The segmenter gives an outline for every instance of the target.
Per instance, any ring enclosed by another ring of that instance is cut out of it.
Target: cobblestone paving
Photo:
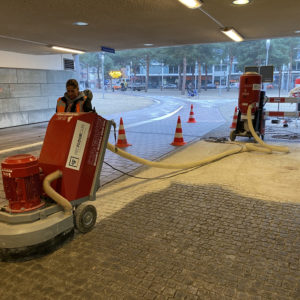
[[[145,189],[142,195],[126,205],[118,211],[109,215],[109,209],[113,210],[114,203],[102,203],[104,214],[94,229],[86,235],[77,235],[74,240],[59,250],[43,258],[21,263],[0,263],[1,299],[237,299],[300,299],[300,206],[295,204],[275,203],[238,195],[220,186],[202,186],[173,183],[169,187],[153,193],[151,187]],[[127,201],[130,196],[130,191],[126,191],[123,199],[115,199],[115,202]]]

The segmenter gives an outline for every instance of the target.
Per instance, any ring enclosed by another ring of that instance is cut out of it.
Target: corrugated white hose
[[[261,146],[248,143],[244,144],[240,143],[233,143],[241,148],[229,150],[222,153],[215,155],[209,157],[201,160],[188,163],[178,164],[170,164],[150,161],[133,155],[124,151],[109,143],[107,145],[107,149],[121,156],[134,162],[138,163],[152,167],[170,169],[187,169],[207,164],[233,154],[249,151],[257,151],[267,153],[272,153],[272,150],[283,152],[289,152],[289,149],[286,147],[269,145],[263,142],[258,136],[255,132],[252,124],[251,113],[252,105],[249,105],[247,113],[247,119],[249,126],[250,131],[254,138]]]
[[[62,177],[62,172],[59,170],[56,171],[46,176],[43,182],[43,186],[44,190],[49,197],[54,200],[57,204],[61,205],[64,209],[65,214],[71,215],[72,213],[72,206],[70,202],[65,198],[61,195],[56,192],[51,186],[51,182],[61,177]]]
[[[247,119],[249,128],[252,135],[257,142],[263,147],[265,147],[265,149],[268,149],[271,154],[272,150],[279,152],[283,152],[287,153],[289,152],[289,148],[285,146],[278,146],[266,144],[266,143],[262,141],[256,133],[253,127],[251,116],[251,113],[252,107],[256,104],[254,103],[248,106],[247,115]],[[249,147],[250,144],[253,149],[253,147],[256,148],[256,150],[261,151],[257,149],[261,149],[264,149],[249,143],[245,145],[247,146],[245,147]]]
[[[220,154],[214,155],[199,161],[189,162],[191,163],[176,164],[156,162],[151,161],[135,156],[124,151],[120,149],[109,143],[107,145],[107,149],[121,156],[134,162],[138,163],[152,167],[170,169],[187,169],[203,165],[220,159],[230,155],[245,151],[243,146],[239,145],[239,149],[234,149],[228,150]]]

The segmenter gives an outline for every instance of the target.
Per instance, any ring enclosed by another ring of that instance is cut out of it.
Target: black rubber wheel
[[[95,207],[90,202],[87,202],[80,204],[76,209],[74,214],[75,218],[75,225],[78,230],[82,233],[86,233],[90,231],[94,226],[96,222],[97,216],[97,211]]]
[[[233,141],[235,140],[236,136],[235,130],[234,130],[230,132],[230,140]]]

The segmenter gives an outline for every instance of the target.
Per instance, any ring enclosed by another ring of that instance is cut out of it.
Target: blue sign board
[[[107,47],[101,46],[101,51],[105,52],[114,53],[115,53],[115,49]]]

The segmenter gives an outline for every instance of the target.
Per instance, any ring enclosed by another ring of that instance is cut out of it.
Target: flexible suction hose
[[[134,162],[138,163],[152,167],[170,169],[187,169],[207,164],[225,157],[231,155],[242,152],[251,151],[255,151],[267,153],[272,153],[272,150],[280,152],[289,152],[289,148],[282,146],[277,146],[269,145],[263,142],[256,133],[253,127],[251,116],[251,111],[253,104],[248,107],[247,114],[247,119],[249,128],[251,133],[254,138],[260,145],[256,145],[248,143],[245,144],[241,143],[233,143],[241,148],[229,150],[222,153],[206,158],[202,160],[188,163],[180,164],[168,164],[159,162],[155,162],[151,161],[135,156],[124,151],[109,143],[107,145],[107,149],[121,156]]]
[[[109,143],[108,142],[107,147],[110,151],[111,151],[121,156],[134,162],[146,165],[152,167],[170,169],[187,169],[205,164],[215,161],[227,156],[238,153],[244,150],[242,148],[229,150],[224,152],[220,154],[214,155],[212,156],[199,161],[181,164],[170,164],[150,161],[133,155],[126,152],[120,149]]]
[[[269,149],[270,153],[271,153],[273,149],[275,151],[288,153],[289,152],[289,148],[285,146],[276,146],[267,144],[261,140],[254,130],[251,118],[251,110],[255,103],[252,104],[248,106],[247,115],[247,119],[249,128],[251,133],[254,138],[259,144],[267,149]],[[262,149],[260,147],[254,146],[255,147],[258,149]],[[249,145],[250,144],[246,144],[247,148]]]
[[[59,170],[56,171],[46,176],[43,182],[43,186],[44,190],[48,196],[54,200],[57,204],[61,205],[64,209],[65,214],[72,214],[72,206],[68,200],[61,195],[56,192],[51,186],[51,182],[62,177],[62,172]]]

